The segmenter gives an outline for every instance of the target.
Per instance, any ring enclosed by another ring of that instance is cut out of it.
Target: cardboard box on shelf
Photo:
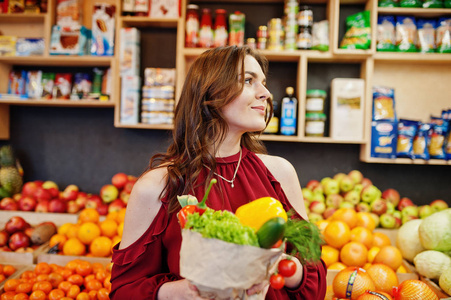
[[[98,4],[94,5],[94,9],[92,17],[92,37],[91,54],[98,56],[114,56],[114,47],[115,25],[115,18],[116,8],[114,5],[104,4]]]
[[[138,76],[125,76],[121,78],[122,87],[121,85],[121,95],[120,122],[123,124],[130,124],[128,125],[138,124],[139,120],[140,93],[141,89],[141,78]]]
[[[0,264],[7,263],[24,264],[34,264],[36,261],[39,254],[43,253],[48,246],[47,244],[43,244],[36,249],[32,252],[19,253],[17,252],[0,251]]]
[[[121,32],[120,34],[121,38],[120,43],[120,51],[119,55],[120,59],[120,76],[138,76],[140,71],[140,31],[136,28],[121,28]]]
[[[54,254],[50,254],[46,252],[51,248],[49,248],[47,244],[47,247],[43,249],[47,251],[46,251],[41,252],[37,257],[36,263],[45,262],[51,264],[53,263],[59,265],[64,266],[69,262],[73,260],[78,259],[87,261],[91,263],[101,263],[104,267],[108,266],[111,262],[111,257],[98,257],[76,256],[66,255]]]
[[[159,18],[178,18],[179,14],[180,8],[179,9],[180,1],[178,0],[151,0],[149,15],[150,17]]]
[[[48,221],[53,222],[56,226],[60,226],[66,223],[77,223],[78,219],[78,214],[60,213],[43,213],[39,212],[19,211],[10,211],[0,210],[0,228],[2,228],[9,219],[14,216],[19,216],[23,218],[32,225],[37,225],[43,222]]]

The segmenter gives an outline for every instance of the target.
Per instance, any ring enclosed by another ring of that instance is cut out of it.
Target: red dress
[[[152,223],[143,235],[131,245],[124,249],[115,248],[112,259],[114,263],[111,280],[112,284],[111,299],[157,299],[157,293],[160,286],[166,282],[182,279],[179,274],[179,252],[181,244],[181,231],[176,214],[167,215],[167,200],[162,198],[162,204],[160,209]],[[291,207],[280,185],[255,153],[243,148],[242,159],[233,188],[230,183],[218,178],[218,183],[213,186],[206,203],[209,207],[218,210],[228,210],[234,212],[239,206],[264,196],[270,196],[280,200],[287,212]],[[288,299],[305,299],[312,300],[319,299],[323,300],[326,292],[326,266],[322,263],[314,266],[304,266],[304,275],[300,285],[297,289],[293,290],[286,288],[279,290],[269,289],[266,298],[275,300]],[[240,153],[232,156],[218,159],[216,172],[228,179],[232,178],[236,168]],[[203,186],[195,190],[195,195],[200,201],[204,194]],[[205,180],[208,169],[200,173],[199,180]]]

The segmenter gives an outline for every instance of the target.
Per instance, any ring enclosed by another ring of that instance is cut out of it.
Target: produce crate
[[[111,262],[111,256],[110,258],[98,257],[76,256],[65,255],[53,254],[49,254],[45,252],[41,252],[38,256],[37,259],[37,263],[43,262],[47,262],[49,264],[53,263],[59,265],[63,266],[65,265],[70,261],[77,259],[83,260],[87,261],[91,263],[100,263],[104,266],[108,266]]]
[[[0,210],[0,227],[4,227],[5,223],[13,216],[19,216],[23,218],[32,225],[37,225],[45,221],[52,221],[55,225],[60,226],[66,223],[77,223],[78,219],[78,214],[60,213],[42,213],[38,212],[18,211],[10,211]]]
[[[3,287],[5,282],[9,279],[11,279],[19,277],[25,270],[29,270],[32,268],[34,268],[34,265],[26,265],[22,264],[12,263],[6,262],[8,263],[0,263],[0,264],[5,265],[11,265],[15,267],[16,269],[16,270],[11,276],[7,277],[4,281],[0,283],[0,295],[2,291],[3,293]]]
[[[21,264],[34,264],[36,261],[39,254],[44,252],[47,247],[48,249],[48,244],[43,244],[37,248],[32,252],[21,253],[4,251],[0,251],[0,263],[3,264],[14,264],[12,263]]]
[[[396,273],[398,278],[399,283],[400,283],[406,280],[413,279],[419,279],[419,277],[417,273],[413,272],[407,261],[403,260],[403,265],[406,269],[408,273]],[[327,286],[332,285],[333,281],[335,277],[339,272],[338,270],[327,270]]]

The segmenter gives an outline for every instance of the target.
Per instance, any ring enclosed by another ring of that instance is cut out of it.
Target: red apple
[[[48,212],[49,210],[49,205],[50,201],[48,200],[42,200],[38,202],[35,209],[35,212]]]
[[[368,186],[373,185],[371,180],[367,178],[363,178],[361,184],[364,186],[362,187],[366,187]]]
[[[44,182],[45,181],[40,180],[36,180],[33,182],[35,182],[37,186],[42,187],[42,186]]]
[[[5,229],[7,233],[12,234],[19,231],[23,231],[30,226],[22,217],[18,216],[14,216],[10,218],[5,225]]]
[[[323,213],[323,218],[326,219],[327,219],[333,215],[336,210],[337,212],[337,208],[333,207],[327,207]]]
[[[48,188],[47,190],[50,194],[51,195],[51,199],[59,198],[60,195],[60,191],[57,189],[53,187]]]
[[[19,201],[19,200],[22,196],[22,194],[20,193],[16,193],[18,194],[15,194],[12,196],[13,200],[18,201]]]
[[[25,247],[29,247],[31,242],[29,237],[23,232],[16,232],[11,235],[11,236],[8,244],[12,251],[13,250],[14,251],[20,248]]]
[[[0,247],[0,251],[7,252],[12,252],[12,250],[8,247],[10,246],[2,246],[4,247]]]
[[[413,206],[414,204],[411,199],[407,198],[408,197],[404,197],[402,198],[401,198],[398,204],[397,208],[400,212],[401,211],[406,207],[409,206]]]
[[[77,202],[75,201],[77,200],[72,200],[67,202],[67,213],[72,213],[74,214],[80,211],[81,209],[81,208]]]
[[[35,192],[33,196],[35,199],[40,200],[48,200],[52,199],[52,196],[50,192],[42,187],[38,187]]]
[[[27,196],[23,197],[18,201],[19,209],[23,211],[34,211],[37,205],[37,202],[35,198],[30,196]]]
[[[123,191],[130,194],[132,190],[135,183],[135,181],[128,181],[124,186]]]
[[[17,202],[17,201],[12,198],[8,197],[4,198],[0,201],[0,209],[3,210],[13,211],[14,210],[19,210],[19,206]]]
[[[54,189],[59,190],[59,188],[57,184],[53,181],[47,180],[49,181],[45,181],[42,185],[43,188],[45,189],[56,188]]]
[[[398,204],[400,200],[400,195],[398,191],[392,188],[391,188],[384,190],[382,194],[382,198],[383,198],[389,202],[390,202],[396,207]]]
[[[372,212],[380,216],[383,214],[385,214],[387,210],[387,207],[386,200],[382,199],[383,198],[379,198],[370,203],[371,211]]]
[[[118,189],[123,189],[125,185],[128,181],[128,175],[124,173],[117,173],[112,177],[112,181],[111,181],[114,186]]]
[[[102,215],[107,215],[109,210],[109,205],[106,203],[101,203],[96,209],[99,214]]]
[[[317,180],[310,180],[306,185],[306,187],[312,190],[313,191],[316,186],[320,185],[320,182]]]
[[[5,230],[1,230],[3,231],[0,231],[0,247],[2,247],[7,246],[9,239],[10,236]]]
[[[67,210],[67,203],[64,201],[60,199],[54,199],[49,202],[49,212],[58,213],[65,213]]]
[[[115,186],[111,184],[103,185],[100,191],[100,196],[105,203],[110,203],[116,199],[117,199],[119,195],[119,191],[118,190]]]
[[[120,199],[116,199],[110,203],[108,208],[108,212],[120,211],[122,209],[126,207],[125,203],[121,200]]]
[[[68,185],[64,190],[62,194],[62,199],[66,201],[74,200],[77,198],[79,190],[78,186],[71,184],[72,185]]]
[[[137,177],[132,175],[128,175],[128,181],[135,182],[136,182],[138,178]]]
[[[29,237],[31,238],[32,234],[33,234],[34,228],[30,226],[31,227],[26,228],[23,232]]]
[[[34,196],[35,193],[38,187],[39,187],[37,183],[33,181],[31,182],[27,182],[23,184],[21,193],[23,197],[24,196]]]
[[[124,190],[123,189],[120,193],[119,199],[120,198],[125,204],[129,204],[128,203],[130,197],[130,193],[129,193]]]
[[[83,192],[79,192],[75,201],[81,209],[85,208],[88,198],[89,197],[87,193]]]
[[[99,195],[89,195],[87,200],[86,203],[85,207],[88,208],[93,208],[95,209],[103,203],[103,202]]]
[[[436,212],[447,209],[449,207],[447,203],[443,200],[439,199],[436,199],[430,203],[430,206],[434,212]]]

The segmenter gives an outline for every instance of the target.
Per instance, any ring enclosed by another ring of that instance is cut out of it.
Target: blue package
[[[380,15],[378,16],[377,33],[377,42],[376,47],[377,51],[395,51],[396,38],[395,25],[395,16]]]
[[[12,70],[9,74],[8,90],[8,94],[19,95],[26,95],[26,86],[27,72],[23,70],[17,71]]]
[[[435,32],[437,25],[437,21],[434,19],[428,19],[422,18],[417,20],[417,37],[418,35],[417,43],[417,47],[420,52],[427,53],[435,52],[436,50]]]
[[[396,16],[396,50],[399,52],[417,52],[416,44],[417,36],[417,26],[415,17],[407,16]]]
[[[395,159],[396,158],[397,136],[397,122],[393,121],[387,121],[384,120],[380,121],[372,121],[371,147],[371,157]]]
[[[432,127],[433,125],[429,123],[420,123],[418,127],[417,133],[414,139],[413,144],[414,158],[419,159],[429,160],[430,156],[428,147],[430,143],[430,139],[432,132]]]
[[[430,140],[429,151],[431,159],[446,159],[445,149],[446,147],[445,138],[447,137],[449,125],[449,120],[444,120],[440,118],[430,117],[433,124],[433,129],[431,133]]]
[[[396,121],[395,103],[394,94],[394,89],[392,88],[380,86],[374,86],[373,89],[373,101],[372,120],[376,121],[379,120],[385,120]]]
[[[397,149],[397,157],[402,158],[409,158],[414,159],[413,142],[417,132],[419,122],[417,121],[402,119],[400,119],[398,123]]]
[[[16,56],[32,56],[37,55],[39,56],[44,55],[45,46],[44,39],[42,38],[17,38],[16,45]]]

